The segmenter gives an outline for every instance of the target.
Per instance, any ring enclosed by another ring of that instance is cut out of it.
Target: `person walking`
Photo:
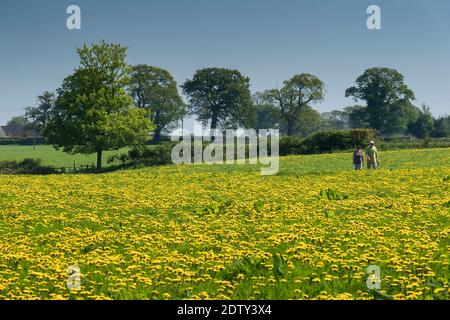
[[[360,146],[358,145],[355,150],[353,156],[353,165],[355,170],[363,170],[364,164],[364,154]]]
[[[367,168],[369,169],[374,168],[372,169],[377,169],[379,165],[379,158],[377,149],[374,141],[370,141],[370,143],[366,150],[367,164]]]

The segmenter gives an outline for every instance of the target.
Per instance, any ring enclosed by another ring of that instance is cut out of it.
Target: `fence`
[[[84,173],[90,173],[95,171],[97,167],[93,164],[89,165],[84,165],[76,166],[74,162],[74,164],[72,167],[57,167],[51,166],[55,173],[65,174],[67,173],[71,174]]]

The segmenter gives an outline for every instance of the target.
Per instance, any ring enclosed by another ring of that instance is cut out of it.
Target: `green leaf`
[[[374,297],[377,300],[393,300],[395,299],[391,296],[383,293],[377,290],[371,290],[370,292]]]

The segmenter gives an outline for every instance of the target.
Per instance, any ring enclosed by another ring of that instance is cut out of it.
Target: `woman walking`
[[[357,146],[354,152],[353,157],[353,165],[355,170],[363,170],[364,164],[364,155],[363,151],[360,146]]]

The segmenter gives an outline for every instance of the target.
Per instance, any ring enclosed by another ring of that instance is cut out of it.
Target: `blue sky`
[[[316,75],[325,82],[327,89],[326,100],[315,107],[321,112],[337,109],[353,104],[353,100],[345,98],[344,92],[367,67],[384,66],[395,68],[404,74],[407,83],[416,94],[418,104],[427,101],[436,115],[450,113],[450,0],[390,0],[386,1],[344,0],[194,0],[69,0],[0,0],[0,124],[5,124],[11,117],[22,113],[24,107],[35,103],[36,96],[46,90],[55,90],[79,63],[75,48],[83,44],[104,40],[123,44],[129,47],[127,60],[131,64],[144,63],[165,68],[171,72],[180,84],[192,76],[196,69],[213,66],[236,68],[251,78],[252,92],[281,86],[283,81],[298,73],[308,72]],[[66,7],[72,4],[80,5],[82,12],[82,31],[69,31],[66,27]],[[380,5],[382,12],[382,30],[371,31],[366,28],[366,8],[372,4]]]

